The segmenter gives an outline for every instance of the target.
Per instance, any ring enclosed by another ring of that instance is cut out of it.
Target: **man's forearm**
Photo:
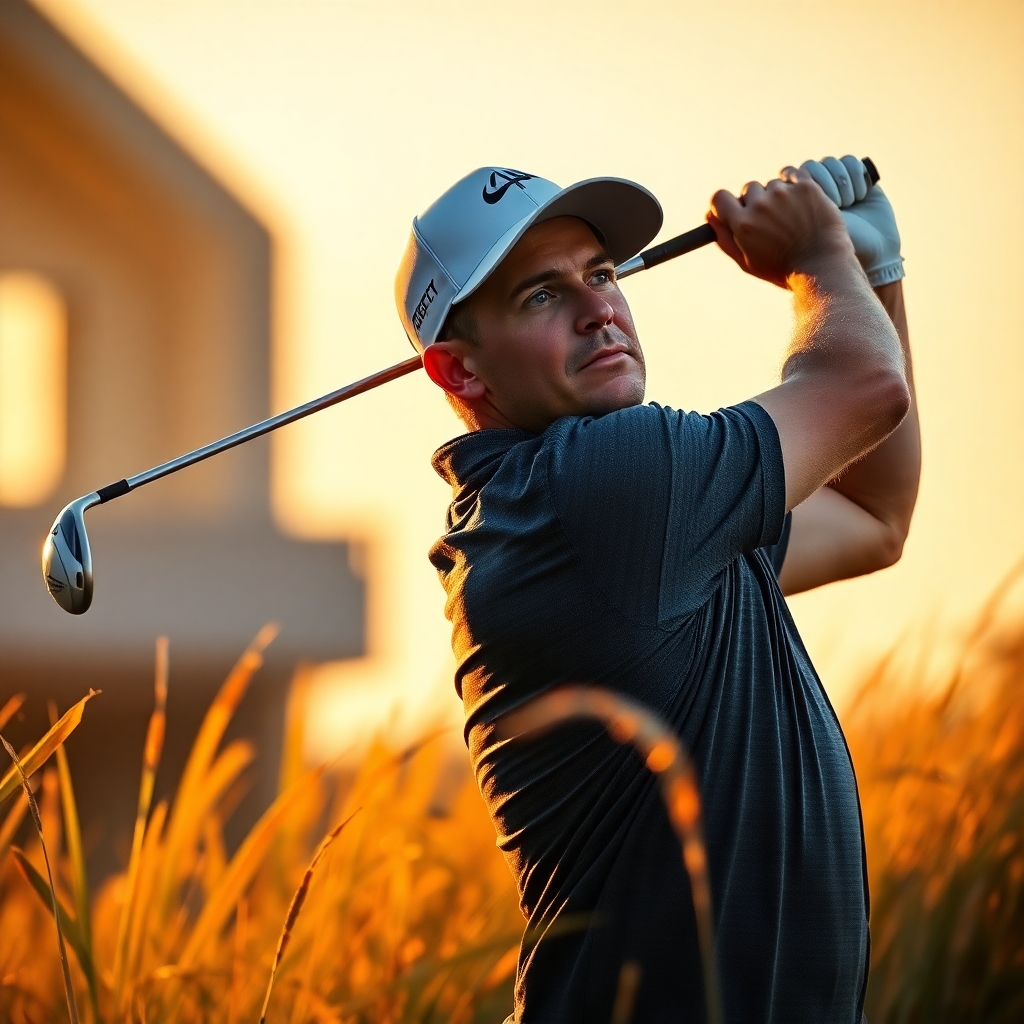
[[[899,425],[909,401],[904,376],[904,361],[897,332],[861,270],[851,259],[852,267],[835,260],[810,272],[793,275],[789,282],[795,298],[796,325],[779,388],[756,399],[771,412],[782,437],[791,434],[791,441],[807,451],[802,463],[807,480],[790,479],[787,469],[787,500],[792,507],[834,476],[837,468],[846,467],[879,444]],[[826,446],[812,438],[832,438]]]
[[[908,531],[917,496],[921,463],[920,433],[902,281],[877,288],[876,293],[898,333],[905,363],[905,374],[911,397],[910,409],[900,425],[877,447],[830,483],[832,488],[864,509],[891,529],[894,542],[901,547]]]
[[[783,373],[783,381],[795,373],[808,372],[849,376],[854,382],[859,375],[890,370],[902,375],[905,361],[895,321],[884,307],[884,300],[879,292],[873,293],[863,272],[853,259],[830,258],[804,272],[792,274],[787,282],[793,294],[796,325]]]

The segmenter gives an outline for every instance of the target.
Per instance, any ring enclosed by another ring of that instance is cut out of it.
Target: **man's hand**
[[[800,167],[808,172],[826,195],[840,208],[858,259],[872,286],[877,288],[904,278],[903,260],[900,254],[901,241],[891,204],[879,185],[872,186],[863,163],[855,157],[847,155],[840,159],[826,157],[821,161],[807,161]]]
[[[745,185],[739,198],[724,189],[714,193],[707,219],[715,232],[718,243],[746,272],[785,288],[794,274],[816,274],[826,262],[852,262],[854,250],[837,204],[830,201],[809,170],[788,167],[766,186],[753,181]]]

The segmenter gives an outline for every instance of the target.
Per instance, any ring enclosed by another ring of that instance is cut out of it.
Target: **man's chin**
[[[626,408],[632,407],[643,403],[645,392],[645,382],[631,375],[624,374],[608,382],[602,387],[587,396],[585,415],[600,416]]]

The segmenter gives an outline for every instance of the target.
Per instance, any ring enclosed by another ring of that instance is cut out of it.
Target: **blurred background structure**
[[[278,620],[282,635],[235,727],[256,739],[268,766],[253,790],[251,814],[273,792],[286,682],[298,659],[328,660],[358,655],[364,648],[364,585],[343,542],[286,538],[271,520],[268,442],[258,441],[92,513],[88,520],[96,561],[96,602],[83,619],[59,611],[40,582],[39,547],[50,518],[67,500],[207,442],[269,414],[273,239],[258,218],[40,13],[22,0],[0,2],[0,622],[0,674],[3,696],[22,689],[31,695],[26,735],[38,734],[50,696],[65,706],[92,686],[103,690],[102,711],[70,745],[86,820],[131,823],[146,719],[152,707],[153,645],[157,634],[170,634],[174,667],[167,766],[173,777],[203,710],[237,654],[265,621]],[[97,847],[101,859],[112,852],[108,841]]]
[[[169,569],[200,584],[148,620],[138,636],[138,695],[148,702],[149,650],[157,632],[171,635],[171,709],[190,678],[186,662],[210,648],[217,629],[238,631],[225,650],[237,651],[260,623],[243,621],[261,587],[204,570],[219,532],[237,496],[252,488],[268,532],[315,543],[275,542],[317,563],[274,573],[275,606],[258,608],[284,620],[275,655],[314,660],[307,737],[309,758],[329,757],[367,736],[398,706],[412,732],[439,713],[458,723],[442,591],[425,554],[441,528],[449,494],[429,465],[430,453],[462,429],[432,385],[418,373],[282,431],[269,442],[269,476],[262,442],[89,514],[100,568],[94,609],[76,623],[51,606],[36,577],[37,539],[64,500],[250,420],[312,397],[409,355],[393,304],[393,275],[413,215],[470,168],[488,164],[520,167],[564,183],[607,172],[641,181],[664,203],[666,237],[699,224],[713,190],[769,178],[785,164],[847,151],[874,157],[897,213],[907,264],[906,290],[924,440],[922,492],[903,560],[890,570],[793,598],[790,608],[840,715],[864,667],[931,618],[935,649],[959,642],[959,626],[1024,550],[1024,327],[1021,178],[1024,161],[1024,6],[1019,1],[857,0],[522,0],[514,6],[447,0],[33,0],[68,39],[58,61],[4,53],[3,68],[41,65],[78,137],[102,137],[154,198],[136,198],[123,173],[110,191],[136,212],[116,218],[102,211],[106,258],[168,288],[143,317],[138,300],[114,305],[142,337],[163,335],[167,364],[75,351],[86,329],[84,294],[52,266],[4,259],[3,270],[41,272],[59,296],[34,280],[40,322],[68,315],[69,415],[122,365],[153,390],[99,398],[91,435],[68,433],[67,478],[33,508],[3,511],[3,574],[29,573],[25,587],[0,582],[0,656],[22,635],[58,652],[69,634],[106,651],[112,618],[144,622],[144,590],[120,572],[115,542],[181,530]],[[647,355],[649,399],[702,412],[748,398],[775,382],[791,320],[788,295],[743,275],[713,246],[624,283]],[[324,649],[304,629],[317,621],[292,587],[314,586],[329,551],[339,558],[357,609]],[[205,587],[223,587],[215,617],[196,612],[197,632],[184,629]],[[81,192],[65,171],[45,205],[50,217]],[[132,238],[135,221],[161,232],[159,258]],[[97,700],[87,711],[81,738],[115,709]],[[21,626],[28,601],[40,602],[42,633]],[[26,0],[0,0],[6,23]],[[18,181],[4,166],[4,197]],[[175,169],[157,172],[160,151]],[[0,286],[32,291],[33,280]]]

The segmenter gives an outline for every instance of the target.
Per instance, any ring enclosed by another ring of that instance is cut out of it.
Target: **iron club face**
[[[100,495],[94,492],[70,502],[55,519],[43,545],[42,554],[42,570],[48,591],[58,605],[71,614],[82,614],[90,607],[93,590],[93,575],[91,551],[84,521],[84,511],[101,501]]]

